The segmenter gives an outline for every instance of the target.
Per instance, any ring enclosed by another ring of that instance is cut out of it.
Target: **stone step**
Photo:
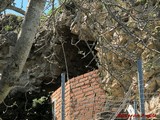
[[[114,114],[114,113],[109,111],[106,111],[102,112],[96,114],[96,119],[94,120],[110,120],[111,118]],[[114,119],[116,120],[120,120],[122,119],[116,118],[118,119]],[[123,114],[128,114],[124,112],[125,113],[120,113]],[[124,119],[122,120],[127,120],[128,119]]]
[[[108,111],[104,111],[106,112],[97,113],[96,118],[96,120],[106,120],[110,118],[112,114],[112,113]]]

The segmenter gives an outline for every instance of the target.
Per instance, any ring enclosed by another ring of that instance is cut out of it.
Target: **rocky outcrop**
[[[73,78],[71,77],[77,76],[92,70],[97,69],[97,65],[94,59],[93,58],[96,53],[95,49],[94,51],[95,45],[95,42],[91,41],[86,42],[78,40],[78,39],[77,35],[72,34],[70,30],[69,31],[69,26],[63,24],[63,20],[60,16],[55,26],[56,30],[52,30],[46,26],[50,23],[46,22],[41,23],[46,25],[41,27],[40,28],[37,34],[36,33],[35,41],[33,45],[28,59],[26,63],[22,74],[20,78],[21,84],[27,84],[28,80],[29,80],[31,84],[33,84],[37,86],[44,80],[49,81],[56,81],[57,79],[63,71],[67,71],[68,73],[68,77]],[[0,71],[1,73],[11,55],[14,49],[19,31],[18,30],[23,19],[17,16],[13,15],[5,15],[7,16],[3,16],[0,23],[1,29],[0,35],[1,39],[0,43],[2,44],[0,48],[1,49],[0,54]],[[90,49],[94,50],[91,53],[90,50]]]

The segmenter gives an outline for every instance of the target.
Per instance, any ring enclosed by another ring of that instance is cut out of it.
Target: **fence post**
[[[134,111],[135,117],[134,115],[134,120],[138,120],[137,111],[137,102],[135,98],[134,103]]]
[[[65,120],[65,73],[62,73],[61,76],[61,101],[62,99],[61,104],[61,120]]]
[[[146,120],[145,115],[145,104],[144,106],[145,101],[144,98],[145,100],[144,96],[144,92],[143,77],[142,62],[141,58],[140,57],[137,61],[138,73],[138,87],[139,93],[140,107],[140,111],[141,115],[140,116],[140,120]]]

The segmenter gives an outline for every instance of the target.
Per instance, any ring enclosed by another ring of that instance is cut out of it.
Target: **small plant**
[[[19,16],[17,16],[17,21],[19,22],[23,21],[23,17]]]
[[[46,15],[42,15],[41,17],[41,21],[43,21],[47,20],[47,16]]]
[[[9,31],[13,29],[12,26],[7,25],[4,27],[5,31]]]
[[[36,107],[37,105],[38,104],[43,105],[41,104],[45,104],[44,103],[48,98],[44,96],[42,96],[42,97],[38,99],[36,98],[31,101],[33,101],[32,106],[32,107]]]

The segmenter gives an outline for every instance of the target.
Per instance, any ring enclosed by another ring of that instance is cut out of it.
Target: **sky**
[[[28,4],[28,0],[15,0],[15,6],[22,9],[26,11],[26,8]],[[6,13],[9,13],[18,15],[22,16],[22,15],[12,10],[8,10],[7,8]],[[50,7],[48,8],[47,4],[48,2],[46,4],[47,8],[46,6],[47,10],[46,8],[45,13],[46,13],[52,8]],[[55,6],[58,6],[58,0],[55,0]],[[49,1],[50,0],[46,0],[48,1]]]

